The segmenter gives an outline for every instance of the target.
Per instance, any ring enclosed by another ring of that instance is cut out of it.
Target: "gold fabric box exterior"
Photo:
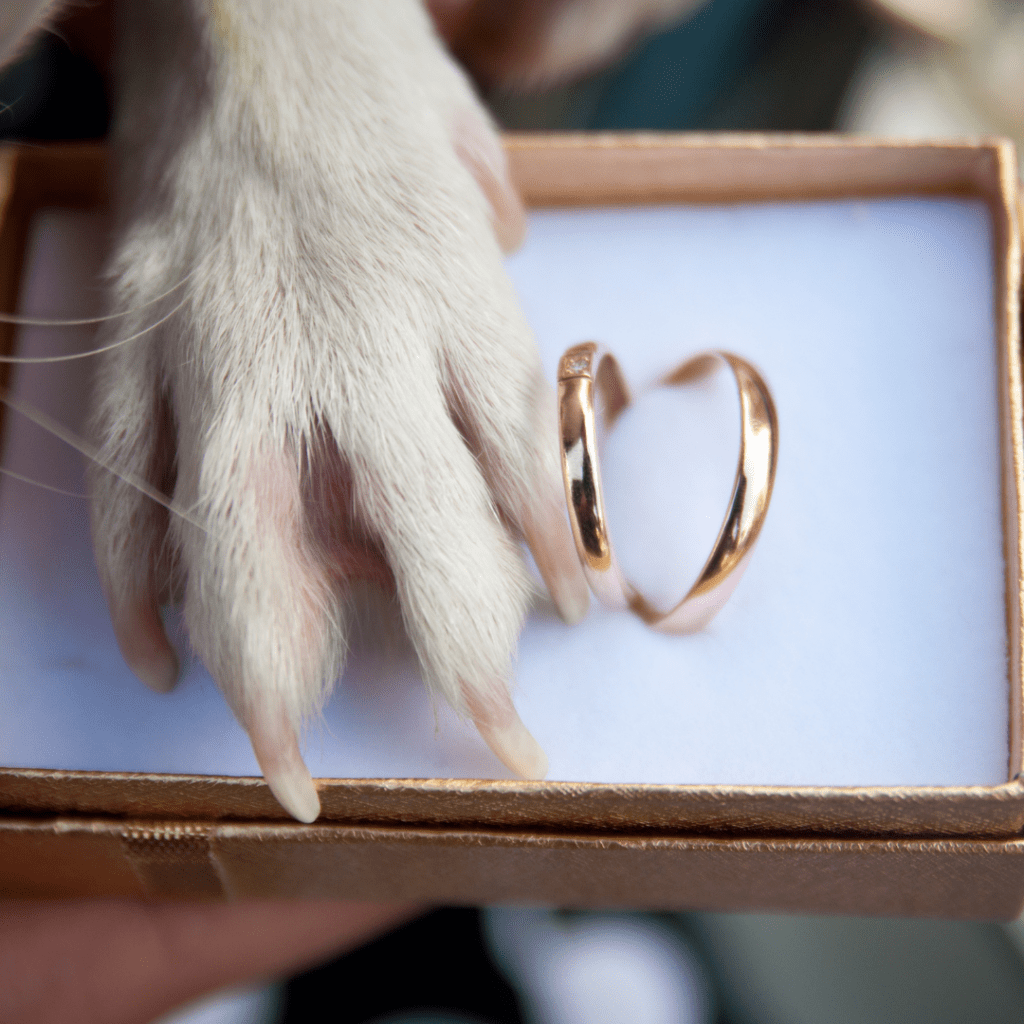
[[[913,143],[824,137],[645,135],[588,136],[510,136],[507,152],[528,204],[543,207],[813,199],[919,194],[981,197],[992,214],[1000,381],[1010,709],[1008,782],[994,787],[818,788],[580,784],[458,780],[321,780],[322,817],[309,827],[288,821],[260,779],[0,769],[0,896],[138,895],[217,899],[256,896],[410,899],[459,903],[549,903],[571,906],[762,910],[1009,919],[1024,906],[1024,729],[1021,556],[1024,437],[1020,347],[1021,233],[1016,155],[1007,142]],[[101,146],[0,147],[0,309],[14,309],[31,217],[40,207],[95,207],[105,201],[107,161]],[[0,352],[10,352],[15,329],[0,324]],[[0,366],[0,385],[6,386],[10,366]]]

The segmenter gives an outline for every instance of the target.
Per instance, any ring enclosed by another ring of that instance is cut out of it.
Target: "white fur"
[[[302,721],[320,707],[344,663],[351,581],[385,559],[429,688],[475,722],[495,753],[522,775],[543,775],[545,757],[520,722],[510,700],[511,662],[530,591],[515,537],[526,535],[556,602],[569,620],[583,615],[587,594],[561,509],[552,406],[532,340],[503,267],[496,234],[508,242],[521,233],[522,213],[507,177],[500,143],[466,79],[444,51],[419,0],[130,0],[121,7],[115,198],[117,241],[110,271],[112,313],[146,309],[105,324],[101,345],[129,337],[183,303],[160,327],[101,357],[91,424],[102,461],[168,490],[190,518],[175,517],[118,477],[96,467],[91,477],[93,533],[97,562],[122,651],[137,675],[159,690],[172,686],[178,669],[157,609],[173,595],[183,598],[191,640],[249,734],[267,780],[283,805],[300,820],[315,819],[320,807],[296,740]],[[23,27],[47,13],[42,3],[0,23]],[[601,27],[602,46],[634,23]],[[634,0],[645,18],[653,0]]]
[[[387,557],[409,632],[432,690],[484,728],[506,729],[516,720],[508,695],[512,656],[527,602],[528,584],[518,552],[498,514],[523,528],[546,521],[559,533],[553,435],[540,429],[546,394],[531,338],[506,277],[485,197],[456,153],[456,144],[501,171],[500,149],[464,77],[447,58],[415,0],[176,3],[140,0],[124,9],[120,106],[116,132],[118,245],[112,268],[115,309],[138,307],[200,266],[184,287],[185,308],[140,343],[107,354],[98,380],[94,429],[105,460],[174,487],[174,498],[207,525],[201,532],[101,470],[93,474],[93,528],[98,564],[115,616],[137,634],[141,617],[180,581],[192,642],[251,736],[269,782],[276,772],[302,789],[293,738],[303,718],[318,709],[344,661],[347,580],[331,570],[346,544],[302,497],[351,481],[351,493],[327,495],[328,505],[351,501],[354,524]],[[567,568],[566,536],[544,540],[570,582],[561,588],[578,615],[581,591]],[[160,664],[160,636],[135,661]],[[530,774],[543,770],[539,751],[516,766]],[[474,442],[475,457],[455,424],[454,413]],[[130,333],[142,325],[127,316],[116,327]]]

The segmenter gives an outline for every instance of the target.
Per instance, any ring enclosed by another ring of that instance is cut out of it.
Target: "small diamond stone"
[[[569,373],[584,373],[588,371],[590,367],[590,356],[587,354],[580,354],[567,359],[565,365],[565,371]]]

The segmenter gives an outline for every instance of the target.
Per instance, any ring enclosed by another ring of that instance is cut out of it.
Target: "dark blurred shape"
[[[501,123],[514,129],[641,130],[819,131],[832,129],[847,88],[862,58],[875,44],[882,30],[857,0],[711,0],[685,22],[644,42],[621,64],[582,83],[531,96],[500,94],[489,96]]]
[[[21,59],[0,73],[0,140],[34,140],[43,141],[97,139],[106,135],[109,119],[109,109],[102,77],[93,63],[58,37],[48,34],[40,37]]]
[[[1022,1024],[1024,1020],[1024,966],[1019,953],[1000,926],[973,922],[812,917],[793,915],[687,914],[684,925],[706,957],[731,1021],[737,1024],[780,1022],[787,1024],[874,1024],[891,1021],[900,1024]]]
[[[871,22],[859,6],[841,2],[822,3],[818,0],[713,0],[685,24],[648,42],[607,80],[601,101],[594,112],[591,128],[626,128],[724,130],[829,130],[853,72],[874,38]]]
[[[607,75],[589,127],[604,129],[641,129],[664,130],[701,127],[713,108],[753,62],[771,48],[778,23],[791,5],[784,0],[711,0],[681,26],[648,40],[626,61]]]
[[[325,1018],[352,1024],[375,1021],[405,1011],[445,1011],[457,1019],[492,1024],[523,1024],[517,995],[493,965],[483,941],[479,911],[472,909],[445,909],[431,913],[353,953],[291,979],[286,985],[285,1008],[280,1024],[304,1024]]]
[[[779,13],[769,42],[709,107],[700,127],[706,130],[826,131],[833,129],[850,82],[867,53],[878,43],[882,28],[869,17],[860,3],[826,2],[800,0]]]

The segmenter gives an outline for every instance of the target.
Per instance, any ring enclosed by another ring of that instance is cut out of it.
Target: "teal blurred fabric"
[[[815,131],[832,129],[854,72],[884,31],[857,0],[709,0],[686,21],[643,42],[616,65],[581,82],[538,95],[489,95],[499,120],[508,128],[530,130],[660,130]]]
[[[787,5],[779,0],[712,0],[682,25],[647,41],[621,65],[604,77],[589,128],[608,130],[632,129],[675,130],[703,126],[721,96],[730,90],[762,49],[764,40],[772,34],[773,23],[783,15]]]

